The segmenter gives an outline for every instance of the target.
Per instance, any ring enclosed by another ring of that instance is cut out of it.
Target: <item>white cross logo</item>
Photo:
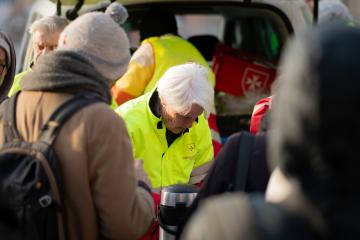
[[[260,76],[258,75],[254,74],[250,77],[252,78],[247,78],[246,81],[246,85],[248,85],[248,89],[251,90],[253,90],[258,89],[262,87],[262,82],[258,79],[260,79]]]

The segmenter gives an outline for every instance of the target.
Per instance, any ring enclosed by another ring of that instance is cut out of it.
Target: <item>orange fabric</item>
[[[120,105],[130,100],[135,98],[135,97],[131,95],[126,93],[127,92],[122,91],[115,85],[114,85],[111,90],[112,91],[112,95],[114,98],[117,104]]]
[[[113,88],[118,90],[112,94],[115,99],[120,99],[122,96],[115,95],[122,92],[135,98],[144,94],[145,89],[149,82],[152,78],[154,71],[155,66],[154,61],[153,51],[150,44],[142,44],[137,50],[134,54],[131,59],[127,70],[125,74],[121,78],[117,80]]]

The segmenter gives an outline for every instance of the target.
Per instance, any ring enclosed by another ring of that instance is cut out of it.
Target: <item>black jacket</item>
[[[255,136],[250,135],[253,138],[254,142],[250,151],[251,156],[248,167],[245,186],[245,189],[236,189],[236,183],[239,172],[238,168],[243,165],[238,161],[246,161],[246,159],[239,159],[239,155],[241,150],[241,139],[244,134],[248,134],[250,133],[239,132],[230,136],[226,143],[215,158],[215,162],[212,168],[209,172],[205,180],[204,184],[197,197],[188,211],[183,221],[178,225],[178,236],[180,236],[184,226],[193,213],[197,210],[199,202],[208,197],[220,194],[225,192],[244,191],[247,193],[252,193],[256,192],[261,193],[265,192],[270,175],[270,173],[266,159],[266,137],[265,133],[261,133]]]

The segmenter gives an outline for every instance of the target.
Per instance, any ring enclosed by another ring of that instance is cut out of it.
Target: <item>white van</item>
[[[230,37],[228,28],[233,28],[234,41],[240,41],[247,38],[245,31],[240,29],[240,25],[235,25],[230,27],[232,19],[262,19],[273,23],[282,43],[291,34],[311,24],[312,19],[312,15],[303,0],[239,0],[233,1],[211,0],[193,0],[191,1],[183,0],[117,0],[128,8],[130,17],[126,26],[134,26],[143,12],[152,7],[158,7],[170,9],[177,14],[179,23],[178,23],[180,35],[183,37],[188,38],[194,35],[205,34],[214,34],[221,40],[225,40]],[[78,15],[88,11],[99,11],[104,10],[111,1],[91,0],[37,0],[31,10],[29,16],[26,29],[36,20],[44,16],[55,15],[69,16],[79,2],[83,2],[79,8]],[[17,73],[28,67],[32,58],[31,45],[28,33],[25,33],[23,38]],[[137,37],[133,30],[128,28],[132,46],[135,47],[139,44]],[[261,29],[261,23],[252,27]]]
[[[221,44],[235,51],[250,53],[249,56],[256,56],[257,60],[267,67],[276,68],[284,45],[289,36],[312,24],[312,15],[304,0],[235,0],[231,1],[211,0],[117,0],[128,9],[129,17],[123,27],[127,31],[133,50],[139,46],[139,34],[138,30],[139,22],[143,14],[151,8],[163,9],[174,13],[176,17],[180,36],[192,42],[203,54],[211,64],[214,57],[214,43]],[[249,118],[255,102],[270,92],[268,91],[253,95],[250,100],[224,93],[221,88],[216,88],[216,108],[218,115],[217,119],[221,135],[225,137],[239,130],[248,130]],[[87,0],[38,0],[32,8],[27,26],[37,19],[44,16],[57,14],[71,18],[89,11],[104,11],[111,1]],[[31,40],[27,33],[23,39],[21,53],[19,59],[17,72],[20,72],[28,67],[32,59]]]

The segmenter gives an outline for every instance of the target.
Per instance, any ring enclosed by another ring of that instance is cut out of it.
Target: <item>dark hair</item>
[[[283,61],[283,71],[273,109],[271,124],[274,131],[270,133],[269,146],[271,159],[277,161],[285,174],[298,180],[305,196],[319,211],[326,221],[334,239],[345,238],[352,236],[359,236],[360,192],[360,155],[357,151],[360,145],[360,129],[359,118],[360,112],[357,108],[360,102],[360,70],[359,66],[360,58],[360,29],[338,26],[324,26],[319,29],[314,29],[298,37],[292,44]]]
[[[142,19],[140,25],[140,35],[141,41],[147,38],[155,36],[160,36],[166,34],[172,34],[177,35],[178,33],[176,21],[175,17],[172,13],[162,10],[158,10],[152,9],[146,13],[145,14]]]

